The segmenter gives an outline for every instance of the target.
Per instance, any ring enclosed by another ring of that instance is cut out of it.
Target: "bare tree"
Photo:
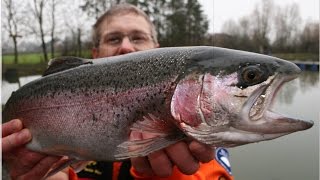
[[[304,52],[309,52],[319,54],[319,22],[307,22],[305,26],[300,37],[300,46],[301,46],[300,50]]]
[[[222,32],[226,33],[230,35],[234,35],[238,33],[237,32],[238,25],[234,20],[231,19],[227,20],[227,21],[223,23],[222,28]]]
[[[82,51],[84,46],[83,41],[84,43],[84,39],[88,39],[91,37],[91,26],[88,26],[88,24],[93,25],[95,21],[95,17],[89,16],[85,13],[83,11],[80,7],[81,6],[79,1],[77,0],[68,1],[68,2],[73,4],[73,6],[71,7],[65,7],[69,9],[64,11],[63,17],[64,21],[62,25],[61,26],[65,27],[65,35],[64,42],[68,42],[61,45],[63,50],[62,53],[64,55],[71,55],[78,56],[82,57],[84,55]],[[67,10],[73,14],[68,14]],[[90,28],[84,28],[86,27],[90,27]]]
[[[17,64],[18,62],[18,38],[21,38],[22,36],[20,33],[21,27],[20,29],[19,24],[22,20],[22,16],[18,13],[21,13],[18,6],[15,3],[13,0],[3,0],[3,3],[4,1],[6,11],[4,20],[6,20],[3,27],[6,29],[9,34],[9,37],[12,39],[14,47],[14,63]]]
[[[51,0],[51,58],[54,58],[55,54],[54,56],[55,50],[54,52],[55,47],[54,49],[55,41],[55,31],[56,23],[55,14],[57,2],[56,0]]]
[[[261,0],[261,3],[256,5],[256,6],[252,15],[252,23],[251,23],[253,27],[253,39],[256,44],[259,48],[259,52],[262,53],[268,53],[270,44],[270,40],[269,37],[271,29],[272,21],[272,17],[274,6],[274,4],[272,0]]]
[[[47,63],[48,59],[47,46],[45,40],[44,22],[44,8],[46,1],[44,0],[33,0],[32,8],[34,17],[35,17],[38,23],[39,27],[39,28],[41,43],[42,50],[43,52],[44,59]]]
[[[221,34],[218,36],[216,36],[214,40],[219,39],[221,45],[222,44],[224,48],[225,47],[238,49],[252,51],[256,51],[252,42],[252,34],[253,34],[251,29],[250,18],[249,16],[243,16],[245,17],[241,17],[239,21],[229,20],[224,23],[222,29],[222,31],[231,36],[231,39],[230,37],[223,34]],[[224,43],[221,43],[222,39],[223,40],[227,41]]]
[[[294,49],[293,47],[298,43],[296,38],[299,32],[299,28],[301,24],[301,19],[298,5],[294,2],[293,4],[286,6],[283,8],[279,7],[278,10],[277,14],[274,19],[275,27],[275,37],[274,46],[278,49],[276,50],[285,51],[293,51]]]
[[[106,11],[112,4],[119,4],[121,0],[84,0],[84,4],[79,7],[90,16],[94,16],[97,20],[98,19],[100,15]]]

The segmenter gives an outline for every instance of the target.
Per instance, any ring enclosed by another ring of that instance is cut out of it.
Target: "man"
[[[168,179],[197,178],[203,179],[207,178],[214,179],[231,179],[230,174],[214,160],[214,152],[211,148],[196,141],[187,142],[181,141],[166,148],[153,153],[145,157],[132,158],[131,162],[118,163],[94,162],[88,165],[79,175],[80,179],[90,178],[95,179],[119,179],[131,177],[137,179],[156,179],[163,177]],[[131,5],[125,4],[114,6],[114,7],[99,18],[94,26],[93,39],[94,47],[92,51],[93,58],[97,58],[120,55],[159,47],[157,40],[157,35],[154,27],[147,15],[142,11]],[[57,157],[48,156],[32,152],[24,148],[24,145],[31,140],[31,134],[27,129],[23,129],[22,121],[14,120],[6,123],[2,126],[3,134],[2,142],[4,159],[8,163],[12,179],[39,179],[44,176],[53,165],[61,161],[61,158]],[[71,169],[66,169],[49,178],[53,179],[70,179],[75,178],[74,173]],[[136,139],[142,139],[151,138],[153,135],[132,132],[129,138]]]

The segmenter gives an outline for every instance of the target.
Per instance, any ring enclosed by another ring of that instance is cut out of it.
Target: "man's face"
[[[147,21],[141,16],[130,13],[129,14],[119,15],[108,19],[104,21],[101,25],[101,36],[100,43],[98,48],[94,48],[92,52],[93,58],[97,58],[113,56],[130,53],[132,52],[150,49],[159,47],[159,45],[153,41],[151,34],[151,28]]]

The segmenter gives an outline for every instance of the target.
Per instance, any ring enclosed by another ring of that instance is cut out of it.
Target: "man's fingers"
[[[22,176],[16,179],[22,180],[37,179],[41,179],[47,174],[51,167],[61,159],[61,157],[52,156],[48,156],[44,158],[37,163],[36,166],[33,167],[32,170]]]
[[[152,153],[148,156],[150,164],[153,170],[154,174],[160,177],[167,177],[171,175],[172,174],[173,166],[169,158],[163,149]]]
[[[173,166],[170,159],[163,149],[158,151],[154,152],[149,155],[148,156],[149,163],[152,169],[154,174],[160,177],[166,177],[170,176],[172,172]],[[142,133],[142,139],[150,139],[155,137],[158,135],[146,133]]]
[[[196,141],[192,141],[189,145],[189,148],[194,157],[196,158],[201,162],[206,163],[212,161],[214,157],[214,150],[210,146],[203,144],[200,143]]]
[[[198,161],[194,158],[190,151],[189,152],[188,146],[185,142],[181,141],[168,147],[165,149],[170,158],[177,166],[182,173],[189,175],[193,174],[199,169],[199,165]]]
[[[131,158],[131,163],[133,167],[134,167],[136,171],[142,174],[142,175],[151,176],[153,175],[153,171],[147,157],[139,157],[135,158]],[[141,132],[132,131],[130,135],[130,140],[140,140],[148,138],[146,135],[144,137]]]
[[[3,124],[2,125],[2,138],[9,135],[19,131],[23,128],[23,126],[21,121],[17,119],[13,119],[15,120],[12,120]]]
[[[145,157],[138,157],[136,158],[131,158],[131,162],[132,166],[136,169],[135,170],[145,176],[153,176],[154,174],[150,164],[149,163],[148,159]]]
[[[30,171],[43,159],[47,157],[48,156],[39,153],[30,151],[25,148],[20,148],[15,152],[16,158],[15,156],[15,161],[12,162],[8,161],[9,164],[8,165],[13,167],[10,173],[12,176],[16,177],[26,173]]]
[[[16,148],[25,144],[32,139],[31,134],[29,130],[28,129],[24,129],[19,132],[11,134],[2,138],[2,152],[4,153],[12,151]]]

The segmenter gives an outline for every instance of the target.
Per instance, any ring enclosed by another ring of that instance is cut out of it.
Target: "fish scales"
[[[11,107],[19,107],[11,111],[15,113],[14,117],[22,118],[26,127],[31,126],[30,129],[34,137],[45,147],[51,147],[58,141],[61,147],[57,147],[56,151],[65,151],[70,147],[80,149],[79,144],[91,147],[87,151],[102,159],[110,159],[113,155],[110,149],[97,150],[96,146],[90,146],[99,142],[107,142],[102,146],[107,148],[114,147],[122,141],[126,140],[128,135],[130,125],[134,121],[141,119],[143,115],[150,113],[164,117],[169,118],[168,109],[169,106],[164,104],[166,98],[171,98],[173,92],[168,92],[173,90],[177,76],[183,72],[186,58],[184,58],[190,50],[182,49],[182,51],[186,51],[182,57],[180,53],[172,55],[169,50],[146,58],[136,57],[129,57],[130,59],[120,62],[106,60],[102,66],[99,63],[81,67],[77,70],[73,69],[50,76],[43,77],[43,80],[34,82],[31,86],[26,85],[7,102]],[[57,132],[64,133],[59,140],[48,139],[48,137],[57,137]],[[47,121],[41,121],[37,122],[36,130],[30,125],[38,120],[47,119]],[[109,140],[113,134],[117,134],[122,138]],[[73,144],[73,139],[83,139],[81,143],[77,142]],[[57,123],[51,125],[50,121],[56,121]],[[95,132],[103,132],[103,134],[96,135]],[[73,122],[65,121],[70,118]],[[70,131],[70,129],[75,129],[75,131]],[[49,143],[44,146],[43,143]]]

